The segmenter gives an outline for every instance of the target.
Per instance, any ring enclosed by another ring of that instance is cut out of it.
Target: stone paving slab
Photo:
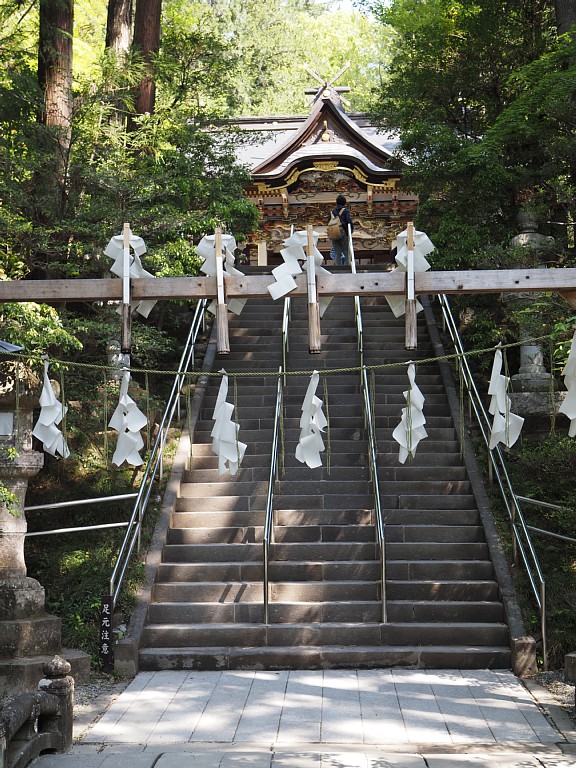
[[[76,744],[67,755],[43,755],[32,763],[35,768],[248,768],[508,768],[576,768],[576,735],[573,722],[547,699],[545,690],[533,683],[524,686],[510,671],[380,669],[376,670],[248,671],[199,672],[178,670],[140,673],[107,707],[98,721],[75,727]]]
[[[406,743],[455,745],[470,743],[496,743],[553,744],[563,738],[537,705],[532,695],[510,671],[444,671],[388,669],[383,670],[255,671],[230,671],[216,672],[172,671],[141,673],[111,705],[99,721],[84,734],[83,743],[106,743],[245,742],[271,744],[315,743],[380,744]]]
[[[89,755],[78,754],[42,756],[31,764],[36,768],[185,768],[189,766],[193,768],[575,768],[576,757],[551,754],[533,755],[529,753],[481,753],[461,755],[428,753],[423,754],[378,753],[325,751],[319,752],[300,751],[294,752],[272,752],[263,750],[229,751],[225,752],[177,750],[173,748],[163,752],[147,749],[136,754],[119,751]]]

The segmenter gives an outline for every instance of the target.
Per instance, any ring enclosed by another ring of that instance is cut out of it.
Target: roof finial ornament
[[[347,61],[344,65],[338,72],[338,73],[329,80],[323,78],[314,70],[306,64],[304,66],[307,72],[321,84],[321,88],[309,88],[305,89],[305,94],[312,94],[313,96],[309,103],[313,103],[319,99],[329,99],[338,105],[342,102],[349,107],[349,102],[340,95],[351,90],[346,86],[334,86],[334,84],[350,66],[351,62]]]

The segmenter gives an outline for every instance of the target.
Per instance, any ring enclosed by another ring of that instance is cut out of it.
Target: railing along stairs
[[[359,296],[355,296],[354,300],[361,376],[361,384],[363,395],[365,425],[368,433],[368,458],[374,496],[374,520],[377,546],[379,551],[380,565],[379,573],[381,604],[381,623],[387,623],[386,567],[386,550],[385,525],[383,519],[377,461],[377,448],[373,406],[367,371],[364,361],[364,347],[361,305]],[[351,232],[349,228],[349,257],[352,273],[356,275],[356,264]]]
[[[543,667],[547,670],[546,585],[536,551],[530,535],[530,526],[527,525],[520,502],[530,501],[515,493],[506,465],[504,455],[499,446],[490,449],[491,422],[476,386],[447,296],[439,294],[439,300],[445,327],[449,334],[455,350],[458,374],[467,392],[469,407],[477,423],[488,454],[490,483],[496,484],[504,504],[510,527],[514,565],[523,565],[539,611],[542,640]]]
[[[207,300],[202,300],[197,303],[195,312],[178,367],[156,438],[152,446],[147,464],[128,524],[127,530],[116,561],[109,583],[109,595],[112,601],[112,609],[117,601],[133,554],[140,552],[143,523],[155,481],[161,479],[163,474],[163,456],[169,433],[175,414],[179,412],[181,393],[186,380],[186,376],[194,360],[195,343],[199,333],[203,327]]]

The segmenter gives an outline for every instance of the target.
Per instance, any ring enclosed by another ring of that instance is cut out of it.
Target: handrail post
[[[548,656],[547,637],[546,614],[546,587],[545,582],[541,579],[540,586],[540,600],[541,608],[540,612],[542,643],[543,667],[544,671],[548,671]]]
[[[269,552],[268,542],[266,537],[263,542],[263,599],[264,611],[263,620],[265,625],[268,625],[269,621],[269,574],[268,570]]]
[[[316,278],[316,270],[312,224],[307,226],[307,280],[308,314],[309,352],[312,354],[317,354],[321,352],[321,339],[320,316],[317,291]]]

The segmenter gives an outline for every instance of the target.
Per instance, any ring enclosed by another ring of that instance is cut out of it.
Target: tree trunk
[[[154,112],[155,96],[155,85],[151,62],[152,54],[157,52],[159,48],[160,38],[161,0],[137,0],[135,13],[134,34],[134,48],[140,51],[148,66],[149,75],[141,81],[138,87],[135,110],[137,115]]]
[[[570,31],[576,24],[576,0],[555,0],[555,8],[556,22],[558,35],[564,34]]]
[[[133,5],[132,0],[109,0],[107,14],[107,24],[106,39],[105,43],[106,49],[114,53],[119,60],[129,52],[131,43]]]
[[[69,146],[72,111],[72,42],[74,9],[73,0],[40,0],[38,63],[38,80],[41,91],[44,95],[43,103],[39,116],[39,121],[50,127],[60,129],[63,145]]]
[[[72,68],[74,0],[40,0],[39,9],[38,80],[40,91],[43,97],[38,113],[38,121],[47,127],[52,138],[57,180],[60,185],[61,208],[65,206],[67,179],[71,138],[72,108]]]

